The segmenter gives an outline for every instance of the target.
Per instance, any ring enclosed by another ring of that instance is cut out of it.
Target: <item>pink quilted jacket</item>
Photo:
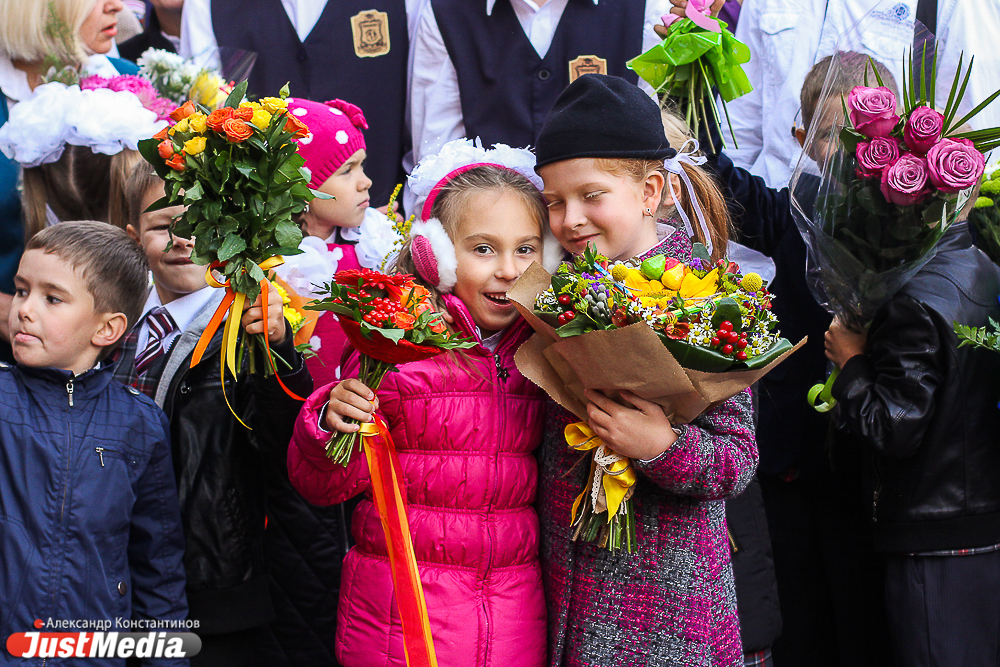
[[[455,363],[453,354],[400,366],[400,372],[387,374],[379,391],[380,410],[391,431],[403,470],[410,525],[440,667],[537,667],[546,662],[546,615],[538,553],[539,523],[532,505],[536,495],[537,465],[532,452],[540,444],[544,401],[543,393],[517,371],[512,356],[531,331],[520,320],[506,332],[494,355],[481,345],[468,351],[468,364]],[[365,497],[354,512],[352,530],[357,545],[348,552],[343,569],[337,631],[337,659],[346,667],[405,666],[400,620],[393,593],[383,529],[371,498],[368,468],[363,455],[357,454],[346,468],[329,463],[322,451],[328,435],[317,426],[332,385],[314,391],[300,413],[287,456],[290,481],[307,500],[320,506],[340,503],[363,491]],[[470,335],[476,330],[462,303],[451,297],[447,303],[460,328]]]

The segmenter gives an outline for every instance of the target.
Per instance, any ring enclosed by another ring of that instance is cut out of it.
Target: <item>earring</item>
[[[652,217],[652,213],[650,208],[646,208],[645,213],[646,216],[648,216]]]

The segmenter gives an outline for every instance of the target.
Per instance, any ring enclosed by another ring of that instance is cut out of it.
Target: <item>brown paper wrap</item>
[[[515,362],[521,373],[543,389],[558,403],[585,421],[587,402],[583,394],[584,389],[601,390],[615,398],[620,391],[627,390],[662,406],[672,423],[688,423],[705,411],[723,402],[756,382],[806,342],[805,337],[791,349],[762,369],[711,373],[682,368],[646,323],[639,323],[619,329],[595,332],[560,339],[554,328],[534,314],[536,297],[550,287],[551,275],[534,262],[508,292],[508,296],[536,332],[516,353]]]

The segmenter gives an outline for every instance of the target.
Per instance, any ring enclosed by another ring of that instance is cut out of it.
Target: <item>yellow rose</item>
[[[272,118],[272,114],[262,109],[254,111],[251,123],[262,130],[266,130]]]
[[[189,140],[184,143],[184,150],[187,154],[192,156],[200,154],[205,150],[207,142],[206,138],[202,136],[198,136]]]
[[[189,131],[189,122],[187,118],[185,118],[178,122],[173,126],[173,131],[178,132],[185,133]]]
[[[197,133],[204,133],[207,128],[206,122],[207,116],[201,113],[194,113],[186,119],[189,127],[189,129]]]
[[[272,114],[272,115],[287,108],[287,101],[279,98],[271,97],[266,97],[261,100],[261,104],[265,110]]]

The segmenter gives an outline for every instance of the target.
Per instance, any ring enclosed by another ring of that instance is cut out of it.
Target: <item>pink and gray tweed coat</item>
[[[548,609],[550,664],[554,667],[654,666],[659,667],[734,667],[743,663],[723,499],[743,491],[755,472],[758,456],[754,434],[749,391],[744,391],[681,429],[681,437],[667,452],[650,462],[636,464],[639,471],[636,508],[638,548],[635,553],[614,554],[591,543],[571,540],[570,513],[573,500],[582,489],[589,466],[576,464],[581,454],[568,451],[562,429],[576,418],[550,401],[540,459],[539,517],[542,525],[542,563]],[[675,232],[646,255],[665,252],[682,260],[690,260],[691,244],[684,231]]]

